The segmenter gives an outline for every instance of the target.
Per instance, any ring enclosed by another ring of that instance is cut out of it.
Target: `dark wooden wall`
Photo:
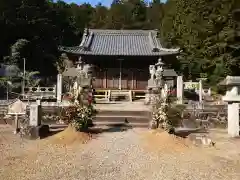
[[[92,85],[97,89],[119,89],[120,65],[120,58],[121,60],[121,88],[123,89],[142,90],[146,89],[149,77],[149,65],[154,64],[158,61],[158,57],[150,57],[146,56],[142,57],[130,56],[121,57],[117,56],[82,56],[83,61],[90,64],[94,64],[94,74],[95,79]],[[79,58],[75,55],[69,55],[69,59],[75,61]],[[166,58],[164,56],[163,60],[164,62]]]
[[[148,69],[135,69],[131,68],[131,69],[126,68],[122,68],[121,79],[121,88],[124,89],[142,89],[140,90],[146,89],[147,83],[149,76]],[[103,70],[95,71],[95,79],[93,85],[95,88],[106,89],[117,89],[119,88],[120,70],[119,68],[108,68]]]
[[[121,88],[124,89],[141,90],[145,90],[147,86],[147,84],[149,77],[149,66],[150,64],[155,62],[155,59],[146,57],[147,58],[127,57],[122,58],[120,57],[100,57],[96,58],[86,57],[82,59],[85,59],[89,62],[95,65],[95,74],[94,72],[95,80],[93,86],[97,89],[119,89],[120,72],[121,70]],[[119,59],[123,59],[121,61],[121,63]]]

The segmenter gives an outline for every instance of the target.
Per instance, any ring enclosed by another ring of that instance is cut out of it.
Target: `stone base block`
[[[38,139],[44,138],[48,136],[50,131],[49,128],[49,126],[47,125],[41,125],[39,126],[29,126],[27,130],[24,135],[25,138],[33,140]]]
[[[190,128],[177,128],[175,129],[170,129],[172,130],[168,133],[184,138],[188,138],[195,146],[215,146],[215,141],[214,143],[210,137],[209,137],[207,132],[205,130]]]
[[[171,130],[174,135],[185,138],[189,136],[191,134],[204,131],[205,130],[203,130],[200,128],[192,128],[181,127],[177,128],[174,128]]]
[[[157,129],[158,127],[158,125],[156,121],[152,120],[149,122],[149,128],[152,129]]]
[[[215,146],[215,142],[213,142],[211,138],[205,135],[194,134],[190,134],[192,135],[189,135],[189,139],[193,142],[194,145],[199,146]]]
[[[152,94],[146,93],[145,102],[145,104],[150,105],[151,105],[155,104],[156,100],[160,95],[158,94]]]

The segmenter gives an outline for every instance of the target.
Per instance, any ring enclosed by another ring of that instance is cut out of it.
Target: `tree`
[[[74,67],[73,63],[71,62],[67,56],[68,55],[64,53],[62,54],[61,55],[58,62],[56,64],[56,68],[57,66],[58,73],[62,74],[66,69]]]
[[[26,71],[25,74],[21,73],[20,76],[20,78],[24,80],[25,82],[26,87],[34,87],[38,86],[40,82],[40,78],[37,77],[37,75],[41,74],[37,71],[31,71],[33,72],[29,71]]]
[[[124,27],[128,26],[129,23],[130,25],[130,16],[128,15],[132,15],[129,12],[129,8],[127,8],[127,6],[120,1],[113,1],[113,2],[107,16],[107,22],[105,27],[111,29],[124,29]]]
[[[97,29],[105,27],[107,18],[108,9],[100,3],[95,7],[93,14],[91,18],[90,25],[91,28],[97,28]]]
[[[140,29],[144,28],[146,22],[146,18],[147,10],[145,2],[141,0],[129,0],[125,2],[126,6],[130,8],[131,12],[131,25],[132,27],[130,28],[136,29]]]
[[[72,3],[70,6],[71,6],[71,10],[73,19],[75,23],[75,25],[78,31],[79,39],[79,41],[85,28],[89,27],[90,22],[94,11],[93,7],[89,4],[85,3],[79,6],[75,4]]]
[[[35,1],[37,0],[29,1],[31,0],[16,1],[12,1],[2,0],[1,3],[0,12],[1,16],[0,21],[1,27],[5,33],[0,36],[1,43],[4,43],[0,51],[0,58],[2,61],[3,57],[9,55],[11,45],[15,43],[19,39],[24,39],[28,41],[27,46],[24,51],[25,51],[24,55],[26,58],[26,68],[35,71],[35,70],[40,72],[42,76],[50,76],[56,74],[56,69],[54,65],[59,56],[58,49],[58,44],[65,45],[71,45],[70,41],[74,39],[76,42],[75,30],[72,26],[69,16],[71,15],[64,13],[67,12],[57,7],[61,4],[58,1],[56,4],[45,0]],[[20,68],[23,69],[23,64],[21,61],[20,63],[21,57],[18,63]]]
[[[2,0],[0,3],[0,24],[2,32],[0,35],[0,63],[4,62],[8,64],[15,63],[22,71],[23,67],[23,58],[26,58],[26,67],[27,71],[38,71],[40,76],[55,76],[57,72],[57,68],[56,64],[60,63],[59,58],[58,46],[75,46],[80,43],[84,28],[134,29],[159,29],[161,37],[161,43],[167,47],[179,47],[183,50],[179,57],[179,61],[181,65],[180,69],[175,69],[182,72],[186,78],[191,79],[200,77],[200,73],[205,73],[209,78],[211,84],[215,84],[228,74],[231,75],[239,75],[240,62],[239,59],[239,23],[233,19],[233,11],[239,8],[240,0],[197,0],[193,1],[185,0],[168,0],[165,5],[159,0],[154,0],[148,4],[140,0],[113,0],[110,8],[106,8],[100,4],[94,7],[87,3],[79,5],[74,3],[68,4],[63,1],[33,0]],[[14,43],[16,47],[17,55],[11,47]]]
[[[76,45],[79,43],[79,39],[78,38],[80,33],[76,25],[75,19],[72,10],[72,5],[70,5],[62,1],[58,1],[55,3],[49,3],[49,5],[52,10],[52,17],[56,27],[57,32],[55,32],[58,37],[58,44],[60,45],[71,46]]]
[[[25,58],[26,53],[28,48],[29,41],[28,41],[25,39],[20,39],[15,42],[17,43],[14,43],[11,47],[11,52],[10,56],[7,56],[3,59],[5,59],[5,63],[12,64],[19,64],[23,58]]]
[[[201,72],[207,73],[210,80],[215,85],[220,79],[228,74],[233,74],[237,63],[235,59],[231,57],[232,52],[229,48],[229,46],[232,42],[234,27],[232,23],[232,12],[234,5],[234,0],[216,0],[212,1],[204,0],[199,0],[192,2],[185,0],[170,0],[165,7],[166,13],[163,20],[162,33],[167,45],[174,46],[178,46],[182,48],[183,52],[180,57],[180,59],[182,66],[182,70],[187,78],[193,78],[199,77]]]
[[[9,95],[9,91],[10,93],[13,89],[18,88],[21,86],[21,83],[19,83],[19,75],[20,71],[18,67],[15,65],[2,65],[2,68],[4,72],[4,76],[0,77],[0,87],[1,87],[5,90],[7,98],[8,101]]]
[[[160,0],[153,0],[150,4],[148,8],[147,9],[147,17],[146,22],[147,20],[146,28],[153,29],[159,29],[161,27],[162,19],[164,15],[163,9],[163,5]]]

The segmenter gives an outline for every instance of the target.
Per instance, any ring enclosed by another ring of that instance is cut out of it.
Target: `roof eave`
[[[95,53],[90,51],[86,51],[86,50],[80,47],[71,47],[73,48],[64,47],[60,46],[59,49],[60,52],[63,52],[71,54],[80,55],[84,55],[107,56],[159,56],[177,55],[181,52],[179,51],[161,51],[150,54],[102,54],[98,53],[98,54]]]

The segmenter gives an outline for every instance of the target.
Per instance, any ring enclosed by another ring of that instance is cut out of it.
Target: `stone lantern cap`
[[[220,86],[240,86],[240,76],[227,76],[224,80],[219,83]]]
[[[222,97],[222,100],[228,102],[240,102],[239,88],[240,86],[240,76],[227,76],[223,81],[218,84],[220,85],[227,86],[228,90],[226,91],[226,95]]]

